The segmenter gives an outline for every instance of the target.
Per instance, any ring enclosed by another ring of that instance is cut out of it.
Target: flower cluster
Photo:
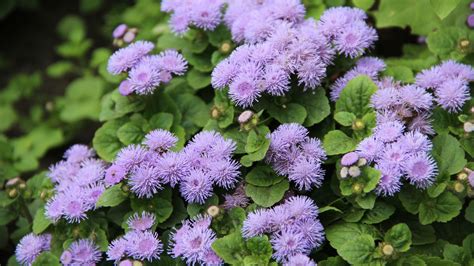
[[[448,60],[439,65],[423,71],[416,76],[416,85],[425,89],[432,89],[435,97],[435,101],[444,109],[450,112],[457,112],[461,109],[465,102],[471,98],[470,95],[469,82],[474,81],[474,69],[470,66],[458,63],[452,60]]]
[[[123,42],[127,43],[131,43],[135,38],[137,33],[137,29],[135,28],[130,28],[125,24],[120,24],[113,30],[112,35],[113,39],[114,37],[114,44],[115,44],[119,46],[124,43]]]
[[[239,185],[232,194],[228,194],[224,195],[224,199],[225,199],[223,207],[228,210],[233,208],[238,207],[244,208],[248,206],[250,202],[250,200],[245,193],[245,189],[243,185]]]
[[[239,169],[239,164],[231,158],[235,148],[235,142],[223,138],[220,134],[213,131],[205,131],[196,135],[181,152],[170,151],[176,144],[177,138],[168,131],[160,130],[155,130],[146,135],[143,145],[131,145],[122,149],[118,154],[114,163],[107,169],[106,180],[107,185],[113,185],[128,177],[128,182],[132,191],[139,197],[151,197],[161,189],[163,185],[168,184],[173,187],[179,184],[181,193],[187,202],[194,203],[202,203],[212,195],[213,184],[226,189],[233,188],[237,182],[240,174]]]
[[[87,239],[81,239],[71,243],[70,247],[63,252],[60,258],[62,264],[66,266],[73,265],[94,265],[101,260],[102,255],[97,246],[91,240]]]
[[[109,245],[107,253],[107,259],[117,262],[126,256],[132,257],[134,259],[152,261],[159,258],[161,253],[163,252],[163,246],[161,242],[158,238],[158,234],[151,230],[155,222],[155,217],[152,213],[142,212],[141,215],[136,213],[129,218],[127,222],[128,227],[130,230],[123,236],[115,240]]]
[[[212,243],[216,240],[216,235],[210,227],[211,223],[211,218],[208,216],[199,216],[191,220],[183,221],[181,229],[177,229],[170,235],[170,248],[167,252],[174,258],[181,257],[189,265],[193,265],[197,264],[202,265],[221,265],[224,263],[211,248]]]
[[[169,22],[172,31],[177,34],[183,34],[187,32],[191,26],[205,30],[213,30],[222,22],[222,10],[225,0],[163,0],[161,6],[162,11],[172,13]]]
[[[153,43],[146,41],[137,41],[126,47],[120,49],[113,54],[109,59],[107,69],[111,74],[116,75],[128,71],[128,78],[119,85],[119,92],[123,95],[128,95],[134,92],[141,95],[150,94],[154,91],[156,87],[163,83],[168,83],[172,78],[172,74],[177,75],[183,75],[187,69],[187,63],[183,56],[174,50],[166,50],[157,55],[148,55],[154,48]]]
[[[286,94],[291,88],[291,75],[296,75],[299,85],[313,89],[318,86],[326,75],[326,68],[331,63],[336,52],[347,56],[354,57],[361,55],[366,48],[370,47],[377,38],[375,30],[367,25],[364,21],[366,15],[362,10],[351,8],[334,8],[326,11],[319,22],[310,19],[304,20],[305,10],[299,0],[287,1],[264,1],[260,3],[253,1],[236,1],[230,3],[224,18],[233,35],[234,41],[245,41],[246,43],[235,50],[229,57],[218,64],[212,74],[212,86],[217,89],[229,88],[229,95],[236,104],[245,107],[253,105],[263,93],[278,96]]]
[[[324,171],[321,166],[322,162],[326,159],[326,154],[319,139],[308,137],[308,130],[304,127],[295,123],[289,124],[282,124],[267,137],[270,139],[270,146],[266,156],[266,160],[278,174],[288,176],[289,180],[294,181],[299,190],[309,190],[313,187],[319,187],[322,183],[324,176]]]
[[[371,57],[362,57],[357,61],[355,66],[345,74],[341,77],[336,80],[334,84],[330,88],[330,97],[332,101],[336,101],[339,97],[339,96],[342,91],[351,80],[360,75],[366,75],[370,77],[373,81],[377,81],[377,78],[380,72],[384,70],[386,66],[382,59]]]
[[[65,153],[64,157],[65,159],[50,167],[48,175],[55,185],[55,195],[46,203],[45,214],[49,219],[56,222],[61,218],[65,218],[68,222],[75,223],[87,218],[87,212],[94,209],[97,201],[105,189],[104,178],[106,165],[102,160],[94,158],[95,154],[93,150],[84,145],[72,145]]]
[[[42,252],[50,250],[51,242],[51,234],[36,235],[31,233],[25,236],[21,239],[16,247],[15,255],[18,262],[22,265],[28,265],[28,266],[32,265],[35,260]]]
[[[290,261],[299,259],[294,256],[308,255],[312,249],[317,248],[321,245],[324,240],[324,233],[322,224],[318,221],[318,208],[311,199],[305,196],[294,196],[284,201],[286,202],[270,209],[259,209],[249,214],[243,225],[242,232],[244,237],[248,238],[265,234],[271,234],[271,243],[274,250],[273,257],[280,262],[287,262],[288,265],[292,265]]]

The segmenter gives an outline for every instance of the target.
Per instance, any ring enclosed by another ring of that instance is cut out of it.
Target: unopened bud
[[[125,184],[122,184],[121,189],[123,192],[128,193],[130,190],[129,186]]]
[[[355,194],[360,194],[363,190],[363,185],[359,183],[356,183],[352,185],[352,192]]]
[[[474,113],[474,107],[471,107],[470,112],[473,113]]]
[[[238,120],[239,123],[242,124],[248,123],[252,118],[254,114],[252,111],[248,110],[247,110],[243,112],[239,115]]]
[[[360,158],[357,163],[357,166],[362,167],[360,166],[365,166],[367,164],[367,160],[364,158]]]
[[[464,172],[461,172],[457,174],[457,178],[459,181],[463,181],[467,180],[468,175]]]
[[[470,41],[466,39],[464,39],[459,42],[459,47],[463,50],[467,49],[467,47],[468,49],[470,45]]]
[[[14,177],[16,178],[9,179],[6,183],[6,188],[12,187],[17,185],[21,183],[22,181],[20,177]]]
[[[342,167],[340,173],[341,178],[347,178],[348,174],[348,167]]]
[[[215,216],[219,215],[220,210],[218,206],[213,205],[211,206],[207,209],[207,214],[208,214],[212,217],[217,217]]]
[[[45,108],[46,110],[50,112],[52,112],[54,108],[54,106],[53,102],[49,101],[47,103],[46,101]]]
[[[13,189],[8,192],[8,196],[11,198],[15,198],[18,194],[18,191],[15,189]]]
[[[131,43],[135,38],[136,37],[136,33],[132,31],[127,31],[123,37],[123,41],[127,43]]]
[[[468,133],[473,132],[474,130],[474,123],[469,122],[465,122],[463,128],[464,126],[464,131]]]
[[[133,261],[133,266],[143,266],[143,262],[136,260]]]
[[[25,190],[26,186],[26,184],[24,183],[20,183],[18,186],[19,189],[21,190]]]
[[[46,199],[48,195],[47,191],[42,191],[40,194],[40,199],[45,200]]]
[[[353,122],[352,126],[353,130],[361,130],[365,128],[365,124],[361,119],[357,119]]]
[[[227,42],[223,42],[220,47],[220,52],[224,54],[228,54],[231,51],[232,47],[230,43],[226,41]]]
[[[465,189],[464,183],[463,185],[461,182],[455,182],[454,186],[454,190],[458,193],[460,193],[464,191]]]
[[[133,91],[132,85],[130,81],[128,80],[123,80],[119,85],[118,90],[121,95],[125,96],[130,95]]]
[[[120,261],[118,265],[121,266],[133,266],[134,261],[133,263],[132,260],[127,259],[127,260]]]
[[[122,37],[126,32],[128,28],[129,27],[125,24],[120,24],[113,30],[112,37],[117,39]]]
[[[215,105],[211,110],[211,117],[214,119],[218,119],[220,117],[221,113],[219,109],[219,107],[218,109]]]
[[[80,234],[80,229],[77,227],[75,227],[72,232],[73,236],[73,237],[77,238]]]
[[[349,175],[353,177],[357,177],[360,176],[361,172],[359,167],[357,166],[351,166],[348,171]]]
[[[393,246],[389,244],[384,244],[382,248],[382,253],[386,256],[391,256],[393,254],[394,250]]]

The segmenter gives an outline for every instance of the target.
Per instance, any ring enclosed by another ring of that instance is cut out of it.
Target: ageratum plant
[[[0,195],[0,222],[11,230],[17,216],[8,217],[14,210],[20,213],[12,239],[16,247],[7,265],[389,265],[470,265],[474,263],[474,147],[474,102],[473,98],[474,64],[473,4],[466,0],[375,1],[371,0],[333,1],[267,0],[164,0],[158,3],[142,0],[113,23],[115,28],[111,33],[115,51],[102,61],[97,81],[104,85],[98,117],[101,123],[90,143],[72,144],[56,162],[24,183],[21,178],[9,179]],[[386,39],[397,31],[405,31],[410,39],[396,52]],[[138,13],[144,19],[129,19]]]

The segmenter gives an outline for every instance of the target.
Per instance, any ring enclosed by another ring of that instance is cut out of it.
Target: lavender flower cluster
[[[60,258],[62,264],[66,266],[83,265],[96,265],[101,259],[102,254],[97,246],[91,240],[87,239],[81,239],[71,243],[68,249],[63,252]]]
[[[222,22],[222,10],[225,0],[163,0],[161,4],[161,11],[172,13],[170,20],[170,26],[172,31],[177,34],[183,34],[188,31],[190,26],[193,26],[205,30],[213,30]]]
[[[309,190],[314,187],[320,187],[324,178],[324,171],[321,166],[322,162],[326,159],[326,154],[319,139],[308,137],[309,131],[304,127],[295,123],[289,124],[282,124],[267,137],[270,139],[270,146],[266,156],[267,163],[271,164],[273,168],[278,174],[288,176],[289,180],[294,181],[299,190]]]
[[[52,221],[57,222],[60,218],[64,218],[71,223],[75,223],[87,218],[87,212],[94,209],[97,201],[105,189],[104,178],[106,165],[102,160],[94,158],[95,154],[93,150],[84,145],[73,145],[64,153],[64,160],[50,167],[48,176],[54,184],[55,195],[46,202],[45,215]]]
[[[235,142],[223,138],[219,133],[212,131],[205,131],[196,135],[181,152],[169,151],[175,146],[177,139],[173,134],[164,130],[154,130],[145,136],[144,145],[131,145],[122,149],[118,154],[116,160],[107,170],[105,181],[108,186],[118,183],[127,178],[131,189],[138,197],[151,197],[162,189],[163,185],[168,184],[173,187],[179,184],[181,193],[187,202],[194,203],[202,203],[212,195],[213,185],[228,189],[234,187],[240,175],[238,163],[231,158],[236,146]]]
[[[233,35],[234,41],[245,41],[246,43],[235,50],[229,57],[218,64],[212,74],[212,84],[214,88],[219,89],[229,88],[229,94],[232,100],[239,106],[246,107],[253,105],[263,93],[278,96],[286,94],[291,88],[291,75],[296,75],[299,85],[313,89],[317,87],[325,76],[327,66],[331,64],[336,52],[352,58],[362,55],[365,49],[370,47],[377,38],[375,30],[367,25],[364,21],[367,17],[363,11],[358,9],[342,7],[328,9],[318,22],[311,19],[304,19],[305,11],[304,7],[299,0],[287,1],[236,1],[230,3],[224,18]]]
[[[35,260],[42,252],[50,250],[52,236],[49,234],[36,235],[32,233],[25,236],[21,239],[16,247],[15,255],[18,262],[22,265],[28,265],[28,266],[32,265]]]
[[[156,87],[163,83],[168,83],[172,78],[172,74],[177,75],[183,75],[187,69],[187,63],[183,56],[174,50],[166,50],[157,55],[148,55],[154,48],[153,43],[146,41],[136,41],[128,46],[117,51],[109,58],[107,69],[110,74],[117,75],[128,70],[128,78],[119,84],[119,92],[125,96],[134,92],[143,95],[150,94],[154,91]]]
[[[299,261],[308,259],[300,257],[310,254],[311,250],[319,247],[324,240],[324,234],[323,227],[318,218],[318,209],[313,200],[305,196],[294,196],[289,198],[282,204],[269,209],[259,209],[249,214],[243,225],[242,233],[245,238],[248,238],[265,234],[270,234],[270,241],[274,250],[273,256],[278,262],[282,262],[292,266],[291,261],[295,260]]]
[[[158,234],[151,230],[155,222],[155,217],[152,213],[142,212],[141,215],[136,213],[129,218],[127,222],[128,227],[130,230],[123,236],[115,240],[109,245],[107,253],[107,260],[115,261],[115,263],[119,262],[123,257],[127,256],[134,259],[152,261],[158,259],[163,251],[163,245],[158,238]]]
[[[216,240],[216,235],[210,227],[211,223],[211,218],[208,216],[199,216],[194,219],[183,221],[181,228],[175,230],[170,237],[170,248],[167,252],[174,258],[181,258],[189,265],[193,265],[197,264],[202,265],[221,265],[224,263],[211,248],[212,243]]]

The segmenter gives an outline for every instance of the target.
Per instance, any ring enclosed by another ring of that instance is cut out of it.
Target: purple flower
[[[304,127],[298,124],[294,123],[287,124],[282,124],[274,131],[269,135],[270,143],[270,150],[274,150],[276,152],[280,150],[284,150],[289,148],[293,145],[303,142],[308,139],[308,130]]]
[[[107,68],[108,72],[114,75],[117,75],[133,67],[147,54],[151,51],[154,47],[153,43],[145,41],[138,41],[131,44],[127,47],[120,49],[113,54],[109,59]]]
[[[435,132],[431,125],[430,113],[422,113],[417,116],[411,120],[408,126],[408,130],[413,131],[418,131],[424,134],[431,135],[433,135]]]
[[[376,189],[376,194],[384,196],[392,196],[396,193],[400,191],[401,185],[401,174],[398,168],[392,165],[388,164],[380,164],[375,166],[375,168],[381,171],[381,176],[380,180]]]
[[[159,153],[165,152],[169,150],[177,144],[178,138],[168,131],[160,129],[159,129],[151,131],[145,137],[144,143],[149,149]]]
[[[299,190],[309,190],[313,187],[320,187],[324,178],[324,172],[321,168],[321,164],[319,161],[301,156],[296,160],[294,165],[291,168],[288,175],[289,180],[295,182]]]
[[[155,215],[151,213],[146,212],[142,212],[140,216],[137,212],[133,215],[127,220],[127,224],[130,229],[139,231],[143,231],[147,230],[151,228],[155,222]]]
[[[380,153],[384,147],[384,144],[380,141],[371,136],[371,137],[366,138],[362,141],[358,145],[356,150],[359,155],[364,158],[370,162],[377,159],[380,155]]]
[[[400,91],[399,95],[402,103],[417,111],[424,110],[430,110],[433,104],[433,97],[425,89],[418,87],[414,85],[409,85],[407,86],[403,86]]]
[[[81,239],[72,243],[67,250],[62,253],[66,253],[65,258],[69,256],[70,260],[70,264],[63,261],[63,264],[68,265],[87,265],[94,264],[100,261],[101,257],[101,253],[98,248],[91,240],[87,239]],[[69,259],[65,260],[69,262]]]
[[[181,194],[187,202],[192,203],[198,203],[203,204],[207,198],[209,198],[212,194],[212,182],[206,174],[199,170],[194,170],[181,182],[180,186],[180,190]]]
[[[173,32],[178,35],[182,35],[188,31],[189,29],[190,19],[186,14],[175,13],[171,15],[169,22],[172,33]]]
[[[127,248],[130,244],[123,238],[119,238],[114,240],[109,244],[107,252],[107,260],[112,260],[116,262],[120,260],[126,254]]]
[[[343,54],[351,58],[354,58],[363,54],[365,49],[370,48],[378,38],[376,31],[372,28],[365,24],[365,22],[355,22],[345,27],[342,32],[338,34],[335,38],[334,42],[335,46],[339,53]]]
[[[354,152],[350,152],[346,154],[341,158],[341,165],[346,166],[350,166],[355,164],[359,160],[359,156],[358,153]]]
[[[144,57],[140,62],[133,67],[129,73],[129,77],[128,79],[130,83],[132,90],[139,94],[146,95],[144,94],[149,94],[154,91],[155,87],[159,86],[162,80],[161,78],[159,69],[156,68],[153,58],[149,57]]]
[[[441,107],[446,110],[450,112],[457,112],[461,109],[465,102],[470,99],[470,90],[468,85],[465,80],[457,79],[451,79],[453,80],[448,80],[442,83],[435,91],[436,100]]]
[[[284,70],[281,66],[275,65],[271,65],[265,69],[264,79],[265,81],[265,87],[266,91],[271,95],[280,96],[284,94],[289,91],[290,87],[290,76],[288,72]]]
[[[387,109],[392,108],[397,105],[400,104],[401,99],[400,98],[400,91],[397,89],[392,87],[388,87],[386,88],[382,88],[378,90],[372,95],[371,102],[371,106],[378,110],[383,110]]]
[[[447,60],[442,63],[442,64],[438,66],[442,77],[445,79],[459,79],[463,80],[467,82],[474,81],[474,69],[472,66],[458,63],[453,60]]]
[[[268,5],[271,11],[271,15],[273,19],[279,19],[288,21],[294,23],[300,22],[304,19],[306,11],[304,6],[300,0],[277,0]]]
[[[292,219],[309,219],[317,217],[318,213],[318,209],[313,200],[306,196],[293,196],[286,200],[284,205],[290,214],[290,217],[292,217]]]
[[[127,254],[135,259],[152,261],[158,259],[163,251],[163,245],[158,238],[158,234],[156,232],[146,231],[130,231],[123,237],[127,242]]]
[[[432,147],[432,143],[431,142],[427,136],[417,131],[410,131],[406,133],[405,133],[403,137],[399,140],[400,143],[409,153],[427,152],[431,151]]]
[[[219,186],[227,189],[235,187],[236,182],[237,182],[240,175],[239,168],[239,164],[232,160],[219,160],[214,162],[211,162],[210,166],[210,170],[209,174],[212,181]]]
[[[260,96],[261,90],[257,87],[256,82],[251,76],[242,74],[236,77],[229,87],[229,95],[233,102],[242,107],[248,107],[252,105]]]
[[[372,57],[368,56],[367,57],[363,57],[358,60],[356,64],[356,69],[362,73],[364,73],[370,76],[375,76],[386,68],[386,65],[383,60],[380,59],[376,57]]]
[[[435,178],[437,174],[437,167],[435,161],[428,154],[424,153],[417,153],[407,158],[407,159],[403,164],[403,169],[407,176],[407,178],[410,182],[412,184],[420,188],[424,189],[428,187],[433,183]]]
[[[121,149],[118,153],[115,160],[114,164],[118,165],[124,168],[127,172],[131,170],[135,167],[140,165],[140,164],[146,160],[147,156],[147,151],[142,146],[138,145],[130,145],[126,147]]]
[[[225,200],[224,204],[224,208],[227,209],[231,209],[235,207],[240,207],[244,208],[248,206],[250,201],[248,197],[247,197],[245,193],[244,187],[245,186],[241,185],[236,188],[236,189],[233,194],[228,194],[224,195]]]
[[[119,24],[113,31],[112,36],[117,39],[122,37],[124,35],[128,28],[126,24]]]
[[[320,62],[319,58],[313,58],[315,59],[305,61],[302,65],[298,66],[297,69],[298,73],[297,74],[299,81],[298,85],[303,85],[307,88],[312,88],[313,90],[316,86],[320,85],[322,78],[325,78],[326,66],[321,62]]]
[[[397,121],[392,121],[394,122],[389,122],[377,125],[377,126],[374,130],[374,136],[376,139],[385,143],[391,142],[397,140],[403,133],[404,129],[405,129],[403,124]]]
[[[120,182],[125,179],[127,175],[127,171],[124,167],[119,165],[113,164],[106,170],[104,183],[105,181],[106,186],[111,186],[116,184]]]
[[[288,259],[285,263],[282,264],[285,266],[316,266],[316,263],[307,256],[303,254],[300,253],[290,257]]]
[[[123,80],[119,85],[118,89],[120,94],[124,96],[130,95],[133,91],[132,85],[130,81],[128,80]]]
[[[325,35],[330,37],[334,37],[343,30],[346,26],[355,22],[356,21],[361,21],[366,20],[367,16],[363,10],[355,8],[345,7],[334,7],[328,9],[321,15],[318,27],[321,32]]]
[[[268,211],[264,209],[260,209],[253,212],[249,213],[246,219],[243,224],[242,233],[243,237],[248,238],[261,235],[265,233],[269,232],[271,223],[270,216]]]
[[[283,262],[289,257],[293,256],[300,253],[305,254],[309,253],[310,249],[304,240],[304,236],[300,233],[299,233],[286,230],[276,234],[272,237],[270,241],[274,250],[272,257],[276,259],[279,262]]]
[[[312,218],[306,218],[308,219],[299,220],[292,226],[294,230],[300,233],[304,236],[304,240],[306,244],[311,248],[309,249],[318,248],[324,241],[324,229],[322,225],[319,220]]]
[[[82,162],[95,156],[95,152],[87,146],[81,144],[77,144],[72,146],[65,152],[64,157],[68,163],[72,163],[73,164]]]
[[[160,69],[176,75],[184,75],[187,69],[187,62],[181,54],[174,50],[167,50],[160,53],[159,56],[158,62]]]
[[[382,162],[392,164],[398,167],[400,167],[408,155],[407,151],[404,146],[397,142],[398,143],[394,143],[386,145],[384,151],[383,149],[383,153],[377,162],[379,163]]]
[[[474,187],[474,171],[470,171],[472,172],[469,172],[468,179],[469,185],[470,183],[471,187]]]
[[[185,177],[189,174],[190,168],[182,154],[173,152],[167,152],[157,159],[154,164],[160,177],[165,183],[169,183],[173,187],[181,181]]]
[[[131,43],[135,38],[136,36],[136,32],[134,31],[128,31],[124,34],[123,39],[123,41],[127,43]]]
[[[156,167],[155,167],[150,164],[143,164],[139,166],[141,167],[136,167],[132,172],[129,179],[130,189],[133,192],[140,198],[147,197],[145,198],[150,198],[160,190],[162,189],[162,183],[159,177],[159,173]]]
[[[190,15],[194,25],[199,28],[206,30],[212,30],[216,28],[220,24],[222,15],[221,12],[221,6],[222,2],[215,0],[211,1],[207,0],[198,0],[189,5],[193,6],[191,7]]]
[[[44,251],[50,250],[50,245],[51,235],[47,234],[41,235],[37,235],[30,233],[25,236],[21,239],[16,247],[15,254],[17,261],[22,265],[31,265],[40,254]]]
[[[213,88],[218,89],[222,89],[229,85],[232,82],[236,72],[236,67],[229,59],[225,59],[219,63],[214,69],[212,72],[211,77],[211,81]]]

